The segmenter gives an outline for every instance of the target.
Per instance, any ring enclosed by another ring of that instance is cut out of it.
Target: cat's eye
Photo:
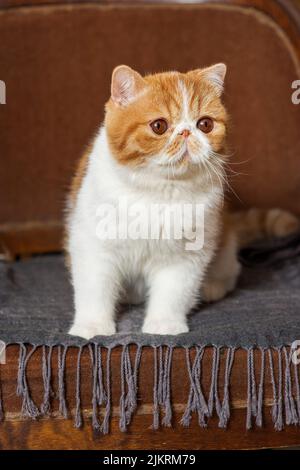
[[[213,130],[214,124],[213,120],[211,118],[207,117],[202,117],[204,118],[199,119],[197,123],[197,128],[203,132],[204,133],[209,133]]]
[[[155,120],[150,123],[150,126],[154,133],[160,135],[164,134],[167,130],[168,128],[168,124],[166,120],[161,118],[156,120]]]

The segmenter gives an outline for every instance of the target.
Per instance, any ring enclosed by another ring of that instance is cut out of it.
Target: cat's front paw
[[[93,324],[82,324],[74,323],[70,330],[68,334],[74,336],[78,336],[88,340],[96,336],[107,336],[112,335],[116,333],[116,328],[115,324],[112,320],[111,322],[104,322]]]
[[[171,321],[167,322],[160,320],[145,320],[142,330],[143,333],[151,334],[164,335],[176,335],[188,332],[189,330],[186,322],[179,322]]]

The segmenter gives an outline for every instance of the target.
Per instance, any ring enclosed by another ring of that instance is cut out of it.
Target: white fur
[[[68,249],[71,259],[71,271],[75,297],[75,319],[69,334],[90,338],[97,335],[111,335],[117,331],[114,319],[117,303],[122,300],[137,302],[147,299],[143,333],[168,334],[174,335],[188,331],[187,315],[196,303],[203,278],[215,251],[219,227],[219,213],[223,198],[223,189],[216,180],[213,185],[203,170],[198,169],[199,159],[209,157],[209,144],[194,123],[189,123],[185,112],[179,127],[190,125],[193,136],[199,144],[199,156],[190,155],[192,170],[182,173],[176,170],[175,178],[166,177],[165,168],[170,160],[164,153],[151,160],[151,165],[145,168],[133,170],[126,166],[118,164],[109,149],[105,128],[101,129],[96,139],[89,160],[87,171],[80,189],[75,206],[70,212],[68,222],[69,241]],[[117,206],[119,199],[124,196],[132,203],[140,202],[148,207],[154,203],[205,204],[204,248],[198,251],[186,251],[185,246],[186,240],[118,240],[101,240],[96,237],[96,212],[100,204],[109,203]],[[183,89],[183,101],[187,98]]]

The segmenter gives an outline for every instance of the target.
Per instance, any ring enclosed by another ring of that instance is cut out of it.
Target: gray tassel
[[[125,384],[125,358],[126,350],[127,346],[123,346],[123,348],[121,358],[121,367],[120,371],[121,385],[120,407],[120,415],[119,426],[121,431],[124,432],[127,430],[126,420],[125,407],[125,399],[126,395]]]
[[[132,368],[131,361],[130,357],[129,346],[124,346],[123,349],[121,359],[121,369],[120,373],[121,379],[121,386],[120,409],[120,430],[123,432],[127,430],[127,426],[130,422],[133,413],[136,408],[137,404],[137,378],[136,376],[137,372],[136,368],[137,366],[137,361],[135,361],[135,369],[133,373]],[[137,351],[138,356],[141,351]]]
[[[254,355],[253,348],[249,348],[247,354],[247,374],[248,378],[247,397],[247,408],[246,427],[247,431],[252,428],[252,416],[255,417],[257,416],[257,402],[256,383],[255,374]]]
[[[91,344],[89,344],[89,348],[91,360],[92,372],[92,426],[95,431],[99,431],[100,429],[100,424],[98,420],[98,402],[97,398],[98,384],[98,355],[97,344],[94,344],[94,349]]]
[[[212,366],[211,382],[211,386],[210,391],[208,403],[208,409],[209,417],[211,417],[213,413],[214,407],[220,419],[221,407],[218,394],[218,379],[220,359],[220,346],[214,346]]]
[[[173,349],[172,347],[165,347],[165,355],[162,345],[157,349],[159,349],[158,368],[159,366],[157,392],[157,397],[158,407],[161,406],[164,410],[164,416],[162,420],[162,425],[169,427],[171,426],[172,415],[171,400],[171,392],[170,388],[171,372],[172,359]]]
[[[194,372],[194,380],[196,388],[196,394],[194,397],[198,396],[198,406],[199,414],[198,412],[199,418],[199,424],[206,428],[206,424],[202,416],[209,416],[208,406],[204,397],[201,385],[202,367],[202,361],[205,349],[204,347],[196,347],[197,355],[197,359],[195,363],[195,367],[193,368]],[[201,415],[201,420],[200,418]]]
[[[30,359],[33,354],[36,350],[38,346],[33,346],[31,350],[28,354],[26,348],[24,344],[22,344],[23,353],[19,355],[20,363],[19,361],[18,380],[18,385],[17,389],[23,397],[21,413],[23,417],[29,417],[35,420],[40,414],[37,406],[36,406],[31,398],[27,381],[26,372],[27,366]]]
[[[106,372],[106,406],[105,413],[102,424],[101,425],[101,429],[100,429],[103,434],[107,434],[109,431],[109,423],[111,411],[111,368],[110,364],[111,358],[111,348],[107,348]]]
[[[79,428],[81,427],[83,422],[82,418],[81,407],[80,386],[81,372],[81,364],[82,346],[80,346],[79,349],[77,357],[76,378],[76,390],[75,394],[76,398],[75,415],[74,426],[75,428]]]
[[[190,424],[192,417],[192,404],[194,396],[194,389],[193,378],[196,360],[197,360],[197,353],[194,362],[192,370],[191,368],[191,362],[190,357],[189,348],[185,348],[186,361],[187,371],[189,376],[190,382],[190,390],[187,404],[183,415],[180,421],[183,426],[187,428]]]
[[[141,349],[139,346],[137,350],[134,363],[134,369],[132,369],[129,347],[125,350],[125,375],[127,386],[127,394],[125,400],[125,406],[126,424],[129,425],[133,414],[136,409],[137,405],[137,395],[138,373],[140,363],[141,353]]]
[[[154,374],[153,395],[153,422],[152,427],[155,431],[159,428],[159,411],[158,392],[158,367],[157,360],[158,362],[157,353],[157,347],[154,347]]]
[[[192,409],[192,404],[194,396],[193,376],[194,366],[197,358],[197,354],[194,363],[192,371],[191,369],[189,349],[189,348],[185,348],[186,355],[186,359],[187,369],[190,381],[190,388],[188,400],[186,408],[183,415],[181,419],[181,424],[185,427],[189,427],[191,419]]]
[[[254,351],[252,348],[250,351],[251,375],[251,385],[252,405],[252,413],[255,418],[257,415],[257,392],[256,387],[255,368],[254,355]]]
[[[171,371],[172,363],[173,349],[172,347],[168,347],[165,354],[164,374],[163,379],[163,400],[162,404],[164,408],[164,416],[162,420],[162,425],[167,427],[171,427],[172,421],[171,393]]]
[[[277,410],[278,406],[277,401],[277,395],[275,379],[274,374],[274,370],[273,363],[272,352],[270,348],[268,351],[269,362],[270,368],[270,377],[272,386],[273,394],[273,403],[272,408],[271,410],[273,423],[275,424],[277,417]]]
[[[163,401],[163,376],[164,372],[163,361],[163,348],[164,347],[160,346],[158,348],[159,353],[158,362],[158,382],[157,391],[158,401],[158,405],[162,405]]]
[[[53,348],[51,345],[49,348],[48,357],[46,354],[46,346],[43,346],[42,369],[43,380],[44,388],[44,395],[43,402],[41,405],[41,412],[43,415],[47,415],[50,413],[51,409],[50,403],[51,387],[51,364],[52,352]]]
[[[264,388],[264,380],[265,360],[265,350],[262,348],[260,349],[261,353],[261,361],[260,378],[258,394],[257,407],[256,424],[258,427],[262,427],[263,421],[262,413],[263,409]]]
[[[224,392],[222,404],[221,413],[218,426],[221,428],[226,428],[230,417],[230,398],[229,396],[230,378],[233,364],[234,360],[235,348],[228,348],[227,353],[225,370],[224,383]]]
[[[66,356],[68,348],[68,346],[64,346],[63,353],[61,350],[61,346],[59,346],[58,349],[58,389],[59,407],[59,411],[60,415],[66,418],[68,417],[68,413],[67,409],[65,391],[65,374]]]
[[[198,416],[198,420],[199,426],[204,427],[208,426],[207,425],[205,420],[205,416],[208,416],[209,412],[201,387],[201,368],[202,360],[204,352],[204,347],[196,347],[196,354],[193,365],[191,368],[190,355],[189,348],[186,348],[186,359],[187,369],[190,381],[190,390],[187,405],[185,411],[181,420],[181,424],[187,428],[190,424],[192,412],[197,411]]]
[[[17,387],[16,392],[17,396],[22,396],[23,394],[23,375],[24,365],[26,354],[26,348],[24,344],[20,344],[19,351],[18,368],[17,383]]]
[[[278,393],[276,389],[276,384],[274,372],[273,359],[271,350],[269,349],[268,354],[269,352],[269,359],[271,380],[273,392],[273,396],[272,417],[275,429],[279,431],[283,429],[282,405],[282,371],[281,350],[277,348],[278,364]]]
[[[140,365],[142,353],[142,346],[138,346],[137,348],[135,360],[134,371],[134,377],[135,389],[138,390],[138,377]]]
[[[275,429],[279,431],[283,429],[283,408],[282,383],[282,364],[281,349],[279,348],[277,349],[278,361],[278,411],[277,418],[275,424]]]
[[[103,374],[102,365],[102,349],[100,345],[98,348],[98,378],[97,397],[98,405],[101,406],[102,404],[106,404],[107,398],[105,391],[104,384]]]

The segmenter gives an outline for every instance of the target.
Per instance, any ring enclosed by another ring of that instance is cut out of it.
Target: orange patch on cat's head
[[[111,97],[106,106],[105,124],[109,145],[113,155],[118,162],[123,165],[138,167],[180,167],[196,164],[211,152],[218,152],[223,149],[226,132],[227,115],[221,100],[222,89],[226,70],[225,64],[218,64],[209,68],[196,70],[186,73],[172,72],[160,73],[143,77],[139,74],[126,66],[119,66],[113,71],[111,90]],[[214,123],[211,131],[207,133],[200,130],[199,125],[200,118],[208,118]],[[156,132],[158,126],[161,132]]]

